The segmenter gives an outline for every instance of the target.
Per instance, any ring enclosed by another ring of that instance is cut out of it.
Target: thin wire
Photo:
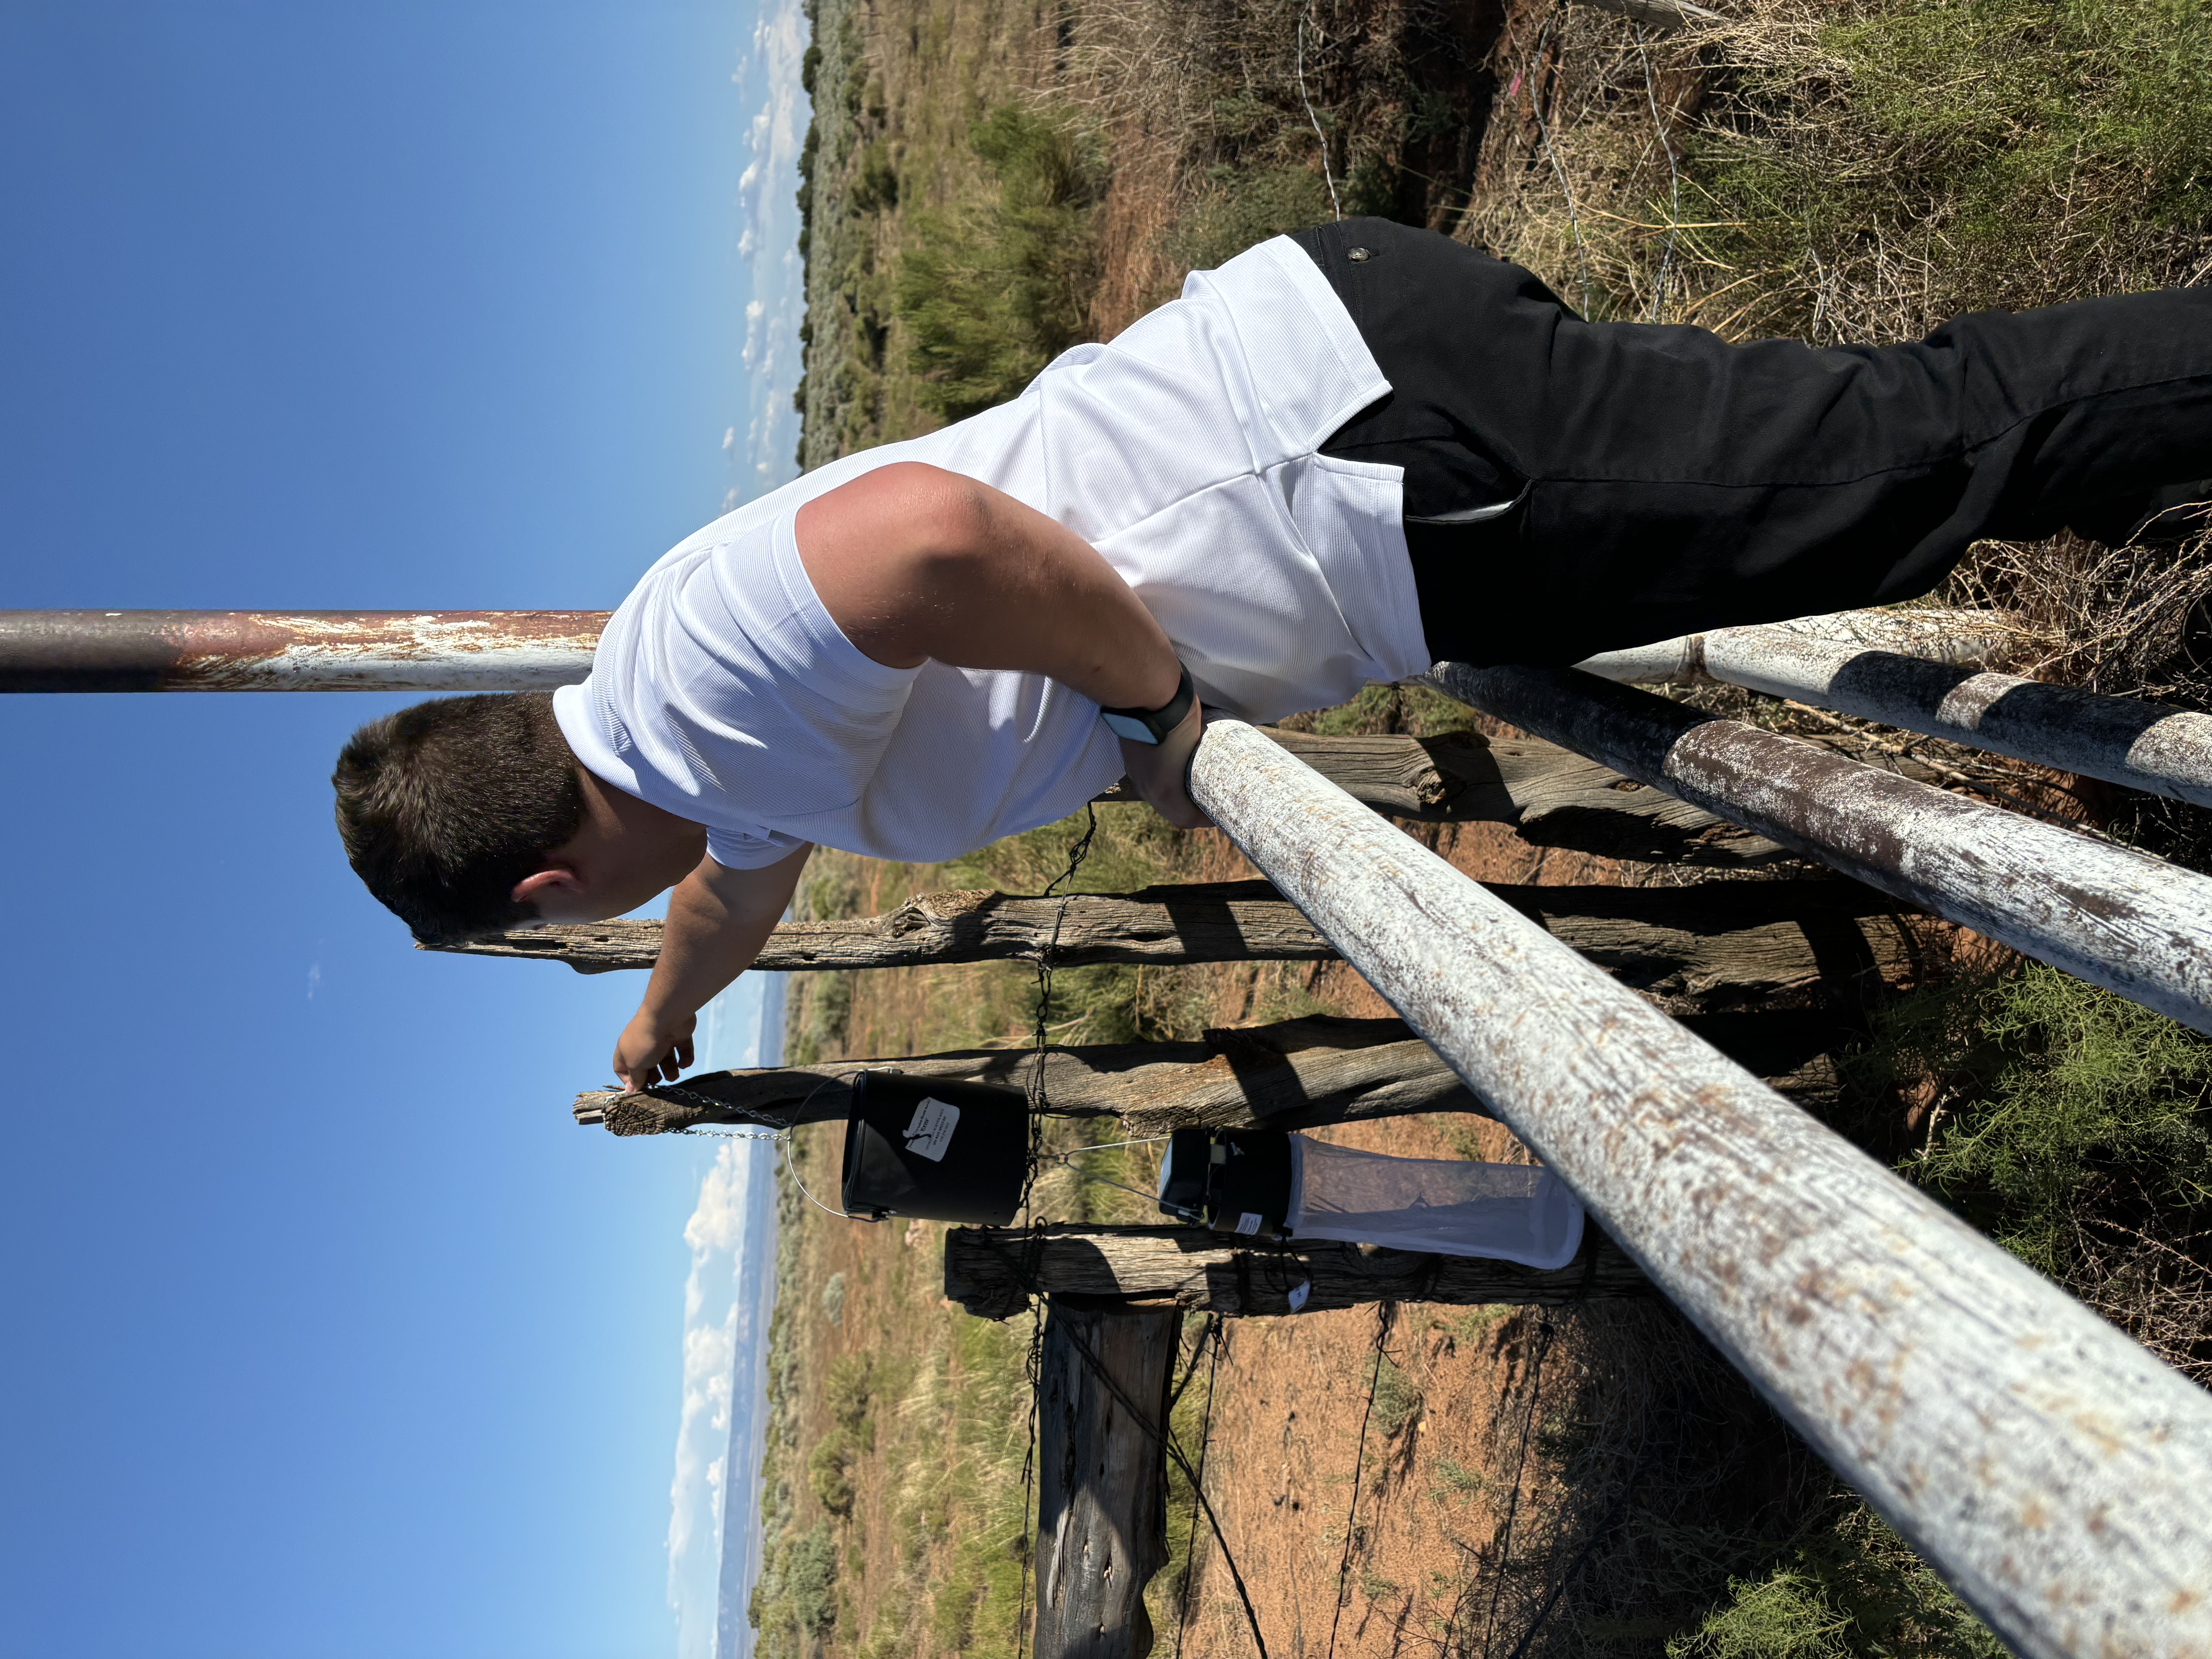
[[[1113,1188],[1152,1202],[1161,1202],[1156,1194],[1109,1179],[1083,1169],[1069,1161],[1070,1154],[1063,1153],[1058,1155],[1052,1160],[1064,1166],[1079,1177]],[[1175,1212],[1188,1218],[1200,1213],[1182,1206],[1173,1206]]]
[[[1073,1148],[1060,1156],[1064,1159],[1075,1154],[1137,1146],[1154,1144],[1171,1139],[1172,1135],[1160,1135],[1103,1143],[1091,1143]]]
[[[1206,1323],[1201,1329],[1199,1338],[1194,1346],[1181,1382],[1176,1384],[1170,1393],[1168,1407],[1170,1416],[1194,1377],[1199,1364],[1207,1357],[1207,1345],[1216,1328],[1218,1315],[1209,1313]]]
[[[1490,1650],[1510,1557],[1530,1435],[1540,1400],[1542,1367],[1554,1328],[1547,1316],[1540,1326],[1531,1367],[1530,1401],[1524,1419],[1516,1464],[1516,1472],[1506,1517],[1501,1530],[1499,1552],[1493,1580],[1492,1595],[1486,1620],[1483,1648],[1486,1656]]]
[[[1050,936],[1036,952],[1037,1007],[1033,1036],[1035,1058],[1028,1091],[1030,1115],[1027,1163],[1018,1207],[1029,1215],[1028,1237],[1032,1250],[1041,1248],[1042,1224],[1033,1210],[1034,1185],[1043,1153],[1043,1123],[1048,1102],[1044,1078],[1054,978],[1054,958],[1068,905],[1073,896],[1073,883],[1091,846],[1097,826],[1095,805],[1088,805],[1086,828],[1073,846],[1066,869],[1038,896],[1048,897],[1065,884]],[[1043,1327],[1042,1299],[1035,1293],[1034,1275],[1015,1269],[1031,1292],[1032,1329],[1026,1367],[1030,1392],[1026,1448],[1023,1468],[1022,1566],[1018,1604],[1015,1659],[1020,1659],[1030,1634],[1029,1595],[1036,1541],[1030,1522],[1035,1491]]]
[[[1633,25],[1634,36],[1644,72],[1648,101],[1655,120],[1655,126],[1668,162],[1670,175],[1669,227],[1649,321],[1656,322],[1662,316],[1668,283],[1680,226],[1680,169],[1665,121],[1659,114],[1653,70],[1645,46],[1643,25],[1639,22]]]
[[[837,1218],[851,1220],[862,1219],[840,1209],[833,1210],[813,1195],[798,1172],[795,1158],[787,1149],[783,1160],[786,1170],[801,1194],[818,1208]]]
[[[865,1067],[823,1076],[805,1096],[794,1111],[793,1121],[772,1133],[699,1125],[687,1127],[679,1133],[766,1140],[784,1146],[783,1168],[802,1194],[817,1208],[834,1218],[850,1220],[862,1219],[840,1209],[832,1209],[813,1195],[799,1174],[792,1146],[793,1134],[805,1110],[822,1089],[836,1081],[850,1082],[867,1071]],[[653,1085],[644,1092],[664,1091],[716,1109],[750,1111],[754,1109],[733,1107],[710,1096],[672,1083]],[[755,1111],[753,1115],[765,1121],[765,1115]]]
[[[1156,1192],[1147,1192],[1108,1178],[1085,1169],[1071,1161],[1078,1154],[1151,1144],[1170,1139],[1172,1136],[1155,1136],[1083,1146],[1054,1155],[1051,1160],[1066,1168],[1079,1177],[1110,1187],[1153,1202],[1188,1218],[1196,1217],[1200,1212],[1186,1206],[1167,1205]]]
[[[1593,1529],[1590,1535],[1556,1583],[1522,1636],[1507,1659],[1522,1659],[1565,1592],[1601,1542],[1609,1536],[1612,1528],[1626,1509],[1636,1486],[1650,1462],[1648,1455],[1632,1471],[1619,1498]]]
[[[1303,7],[1298,18],[1295,69],[1301,97],[1320,146],[1321,159],[1335,219],[1341,221],[1343,215],[1329,161],[1328,144],[1308,93],[1303,64],[1306,26],[1306,12]]]
[[[1042,1152],[1043,1118],[1048,1104],[1044,1079],[1045,1061],[1049,1044],[1049,1020],[1054,973],[1054,960],[1067,908],[1074,896],[1073,883],[1091,847],[1097,826],[1095,805],[1088,806],[1086,827],[1072,848],[1066,868],[1037,896],[1048,899],[1066,884],[1048,938],[1038,949],[1035,960],[1037,992],[1037,1007],[1033,1035],[1034,1061],[1028,1091],[1032,1115],[1030,1170],[1022,1193],[1022,1208],[1029,1209],[1036,1167]]]
[[[1198,1487],[1201,1487],[1210,1445],[1210,1424],[1219,1360],[1225,1335],[1222,1316],[1218,1313],[1211,1315],[1201,1340],[1211,1339],[1212,1346],[1207,1391],[1202,1419],[1197,1480],[1190,1516],[1185,1569],[1180,1591],[1176,1659],[1181,1659],[1187,1626],[1190,1589],[1197,1559]]]
[[[1029,1590],[1036,1541],[1030,1522],[1036,1464],[1042,1372],[1042,1321],[1039,1304],[1032,1304],[1033,1326],[1024,1368],[1030,1389],[1027,1429],[1028,1441],[1023,1468],[1023,1507],[1021,1516],[1022,1568],[1017,1618],[1015,1659],[1021,1659],[1029,1634]]]
[[[1364,1450],[1373,1407],[1387,1336],[1395,1304],[1387,1298],[1379,1304],[1377,1329],[1374,1340],[1370,1385],[1358,1441],[1350,1502],[1346,1515],[1345,1547],[1340,1566],[1328,1657],[1334,1659],[1341,1616],[1348,1595],[1348,1574],[1354,1541],[1360,1478],[1364,1462]]]

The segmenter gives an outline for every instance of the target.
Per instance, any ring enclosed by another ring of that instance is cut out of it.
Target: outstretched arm
[[[824,608],[858,650],[886,666],[911,667],[930,659],[960,667],[1041,673],[1105,706],[1158,708],[1175,697],[1182,672],[1168,636],[1117,572],[1079,535],[1010,496],[970,478],[920,463],[892,463],[825,493],[799,508],[795,524],[799,553]],[[1198,738],[1201,717],[1195,705],[1166,744],[1122,744],[1125,766],[1146,798],[1173,822],[1188,827],[1207,822],[1183,793],[1182,769]]]
[[[672,1082],[693,1061],[693,1035],[697,1011],[750,965],[786,908],[811,849],[809,846],[763,869],[732,870],[707,857],[672,890],[660,951],[641,1004],[619,1038],[612,1062],[614,1073],[628,1089],[643,1088],[662,1078]]]

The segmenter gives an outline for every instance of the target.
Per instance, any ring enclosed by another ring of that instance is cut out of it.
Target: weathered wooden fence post
[[[1587,1300],[1650,1296],[1655,1288],[1631,1259],[1594,1226],[1576,1260],[1563,1267],[1541,1269],[1498,1260],[1435,1255],[1321,1240],[1272,1242],[1243,1238],[1186,1224],[1054,1224],[1018,1234],[964,1226],[948,1229],[945,1241],[945,1295],[979,1316],[1002,1320],[1022,1312],[1031,1293],[1125,1302],[1171,1302],[1180,1309],[1237,1317],[1334,1310],[1389,1300],[1450,1305],[1565,1305]]]
[[[1153,1632],[1143,1601],[1145,1586],[1166,1562],[1164,1427],[1182,1312],[1176,1305],[1135,1306],[1125,1302],[1061,1297],[1050,1300],[1044,1331],[1039,1394],[1039,1464],[1035,1659],[1139,1659],[1152,1650]]]

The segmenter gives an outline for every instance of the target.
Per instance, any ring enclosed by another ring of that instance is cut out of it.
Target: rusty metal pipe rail
[[[1578,1194],[1606,1229],[1814,1447],[1905,1535],[2017,1651],[2042,1659],[2201,1655],[2212,1650],[2212,1398],[1445,863],[1240,722],[1210,726],[1191,765],[1193,797],[1477,1093]]]
[[[501,691],[544,690],[584,680],[608,613],[587,611],[0,611],[0,692],[296,691]]]
[[[2212,879],[2153,857],[1869,767],[1819,747],[1569,669],[1483,668],[1442,663],[1430,678],[1447,695],[1822,861],[1893,896],[1952,920],[2197,1029],[2212,1033]]]
[[[2039,682],[1792,628],[1741,626],[1592,659],[1583,666],[1607,679],[1636,678],[1671,659],[1668,679],[1709,679],[1837,711],[2048,767],[2212,807],[2212,716]]]

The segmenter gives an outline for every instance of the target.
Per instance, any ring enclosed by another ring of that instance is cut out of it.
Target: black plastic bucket
[[[1295,1175],[1289,1133],[1277,1131],[1210,1131],[1194,1128],[1175,1131],[1163,1161],[1158,1191],[1162,1212],[1186,1218],[1199,1218],[1215,1231],[1272,1238],[1284,1236]]]
[[[1029,1159],[1030,1116],[1027,1099],[1020,1091],[991,1085],[925,1080],[887,1072],[867,1072],[855,1079],[843,1160],[842,1206],[848,1215],[872,1221],[895,1215],[969,1224],[1006,1226],[1018,1213]]]

